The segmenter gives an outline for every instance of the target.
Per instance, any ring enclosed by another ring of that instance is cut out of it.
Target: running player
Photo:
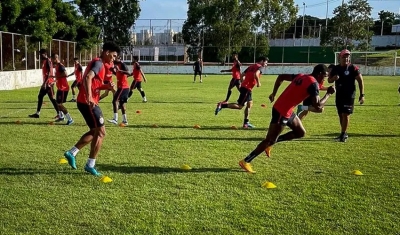
[[[67,118],[67,122],[66,125],[70,125],[74,122],[67,110],[64,106],[63,104],[66,102],[69,90],[69,85],[67,79],[67,73],[64,65],[60,62],[58,54],[53,54],[51,58],[53,63],[55,66],[55,75],[54,77],[56,80],[57,91],[56,96],[56,101],[58,105],[59,113],[59,118],[55,121],[58,122],[64,121],[64,113]]]
[[[118,124],[118,107],[120,108],[122,113],[123,119],[122,123],[125,125],[129,125],[128,124],[126,113],[126,103],[128,98],[129,90],[128,76],[132,74],[127,70],[129,70],[125,63],[123,62],[119,56],[118,56],[114,63],[117,73],[116,71],[117,85],[117,90],[114,95],[112,103],[113,105],[114,116],[113,119],[107,121],[114,124]]]
[[[72,83],[71,87],[72,95],[72,99],[68,102],[76,102],[76,99],[75,94],[76,96],[75,89],[77,86],[78,88],[82,80],[82,75],[83,69],[81,64],[80,63],[78,58],[74,58],[74,72],[67,76],[69,77],[73,75],[75,75],[76,80]]]
[[[194,76],[194,80],[193,83],[197,82],[196,81],[196,78],[198,74],[200,78],[200,83],[202,83],[202,77],[203,63],[201,59],[202,58],[198,58],[198,59],[193,65]]]
[[[51,61],[47,54],[47,50],[42,48],[39,52],[42,63],[42,70],[43,82],[40,88],[38,96],[37,110],[36,113],[29,115],[30,118],[39,118],[44,96],[47,94],[57,114],[57,116],[59,112],[57,103],[55,99],[54,98],[54,80],[52,77],[54,72],[53,70],[53,66]]]
[[[256,127],[249,123],[249,113],[252,106],[252,90],[254,86],[261,87],[260,78],[262,73],[261,69],[267,66],[268,58],[263,56],[257,59],[257,63],[250,66],[245,70],[241,76],[241,81],[245,77],[244,82],[243,80],[239,90],[240,94],[237,103],[219,102],[215,110],[215,116],[224,108],[237,109],[241,110],[245,105],[243,128],[252,128]]]
[[[272,117],[266,137],[248,156],[239,162],[240,167],[250,173],[255,173],[250,163],[253,160],[260,154],[265,151],[268,157],[270,156],[271,147],[277,142],[286,141],[304,137],[305,131],[301,121],[294,112],[294,107],[305,99],[310,96],[312,97],[312,104],[318,111],[323,107],[328,99],[335,91],[335,87],[329,87],[325,96],[320,101],[318,84],[317,80],[321,80],[328,75],[327,66],[320,64],[315,66],[311,75],[299,75],[295,78],[292,81],[276,101],[272,109]],[[279,135],[285,129],[285,125],[293,130],[283,135]]]
[[[357,81],[359,88],[360,95],[358,100],[360,104],[364,104],[364,85],[363,78],[360,72],[358,67],[350,63],[350,51],[346,49],[340,52],[339,56],[339,60],[340,64],[335,66],[332,71],[328,79],[329,84],[334,82],[337,90],[335,102],[340,122],[341,128],[341,134],[336,139],[342,142],[346,142],[348,138],[347,129],[349,124],[350,116],[353,112],[354,108],[354,101],[356,94],[356,90],[355,81]]]
[[[239,92],[240,84],[241,66],[241,64],[239,60],[238,59],[238,53],[237,55],[236,53],[232,55],[233,61],[232,68],[228,70],[221,70],[221,72],[231,72],[232,74],[232,78],[228,87],[228,90],[226,98],[224,102],[228,102],[229,99],[231,95],[232,91],[232,90],[235,86],[238,90]]]
[[[77,106],[90,129],[89,131],[84,134],[80,139],[70,150],[65,152],[64,155],[68,161],[69,165],[74,169],[77,169],[76,164],[76,156],[81,149],[88,144],[91,143],[91,147],[89,157],[85,166],[84,170],[95,176],[99,176],[101,175],[95,168],[95,162],[103,141],[106,132],[105,130],[103,114],[98,104],[100,94],[100,90],[114,89],[114,83],[103,84],[103,81],[106,74],[106,68],[105,64],[109,64],[113,62],[120,50],[120,48],[115,44],[111,42],[107,42],[103,44],[103,49],[99,58],[96,58],[91,61],[86,68],[83,77],[82,84],[79,88],[79,93],[77,99]]]
[[[142,99],[144,103],[147,102],[147,99],[144,91],[141,84],[142,84],[142,81],[147,82],[147,80],[139,63],[138,64],[139,58],[138,56],[133,56],[133,70],[132,75],[134,79],[130,87],[129,96],[128,94],[128,99],[132,96],[134,88],[135,89],[137,89],[140,93],[142,97]]]

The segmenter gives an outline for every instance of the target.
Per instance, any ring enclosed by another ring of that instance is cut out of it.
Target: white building
[[[153,31],[147,30],[142,30],[138,33],[132,33],[132,40],[133,44],[138,45],[143,45],[147,44],[154,45],[173,45],[174,43],[174,37],[177,33],[178,32],[174,32],[171,28],[171,30],[164,30],[164,32],[156,33],[151,32]]]

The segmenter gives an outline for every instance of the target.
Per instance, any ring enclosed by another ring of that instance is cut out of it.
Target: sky
[[[135,31],[146,28],[149,29],[150,21],[146,19],[175,19],[170,22],[166,20],[152,20],[151,25],[159,30],[165,29],[168,25],[176,31],[180,29],[187,16],[187,0],[166,0],[162,1],[158,0],[145,0],[140,2],[141,10],[141,14],[137,22]],[[295,3],[299,5],[299,15],[303,15],[303,2],[306,4],[305,13],[307,15],[315,16],[321,18],[325,18],[327,10],[327,1],[328,3],[328,16],[329,18],[333,16],[333,9],[342,3],[342,0],[295,0]],[[400,0],[368,0],[373,9],[372,12],[372,17],[376,19],[378,18],[378,12],[382,10],[391,11],[397,13],[400,11]]]

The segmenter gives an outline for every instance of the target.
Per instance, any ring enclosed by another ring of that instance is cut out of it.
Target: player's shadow
[[[50,171],[42,169],[28,168],[13,168],[9,167],[7,168],[0,168],[0,175],[18,176],[19,175],[47,175],[66,174],[72,174],[70,173],[74,171],[62,171],[64,170],[54,171],[52,170]]]
[[[159,139],[162,140],[166,141],[175,140],[203,140],[222,141],[261,141],[265,138],[263,137],[258,138],[246,137],[217,137],[199,136],[194,136],[192,137],[173,137],[169,138],[163,137]]]
[[[21,121],[21,123],[12,122],[8,121],[0,121],[0,125],[33,125],[46,126],[44,125],[51,126],[49,125],[50,121],[48,122],[41,122],[25,121]],[[55,123],[54,123],[54,125],[59,125]],[[11,117],[6,117],[9,118]]]
[[[380,137],[387,138],[400,137],[400,134],[387,134],[381,133],[383,134],[373,133],[348,133],[349,137],[349,138],[354,137]],[[326,133],[328,134],[316,135],[318,136],[322,136],[331,137],[332,139],[337,137],[341,134],[337,133]]]
[[[168,103],[173,104],[214,104],[211,102],[195,101],[150,101],[147,103],[153,103],[166,104],[170,104]]]
[[[205,173],[210,172],[214,173],[233,172],[238,172],[242,170],[235,168],[194,168],[190,170],[183,170],[179,168],[175,167],[171,167],[149,166],[139,166],[119,165],[101,164],[97,164],[98,169],[101,171],[107,171],[118,172],[126,174],[159,174],[182,173]]]
[[[266,128],[255,128],[247,129],[241,128],[239,127],[235,129],[231,127],[227,126],[200,126],[200,128],[195,128],[194,125],[169,125],[164,125],[160,124],[162,125],[157,125],[156,127],[153,125],[129,125],[125,127],[136,128],[150,128],[155,129],[159,128],[172,129],[187,129],[206,130],[237,130],[235,131],[242,130],[248,131],[255,130],[266,130]]]

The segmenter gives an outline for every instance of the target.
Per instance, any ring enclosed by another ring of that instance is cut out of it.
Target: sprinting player
[[[198,74],[200,78],[200,83],[202,83],[202,75],[203,63],[201,59],[199,57],[198,59],[193,65],[194,76],[194,80],[193,82],[194,84],[196,82],[196,78]]]
[[[250,66],[242,73],[241,78],[242,83],[239,90],[240,94],[237,103],[219,102],[215,110],[215,116],[224,108],[237,109],[241,110],[245,105],[243,128],[252,128],[256,127],[249,122],[249,113],[252,106],[252,90],[255,86],[260,87],[261,85],[260,78],[262,73],[261,69],[267,66],[268,58],[263,56],[257,59],[257,63]],[[243,81],[243,76],[245,78]]]
[[[113,71],[114,65],[112,61],[110,64],[105,64],[106,72],[104,80],[104,85],[107,85],[112,83],[113,81],[113,73],[116,71]],[[114,91],[112,90],[105,90],[105,92],[101,95],[99,100],[101,100],[107,97],[108,96],[110,91],[114,94]]]
[[[241,64],[239,60],[238,59],[238,53],[237,55],[236,53],[232,55],[233,61],[232,68],[228,70],[221,70],[221,72],[231,72],[232,74],[232,78],[228,87],[227,95],[225,101],[223,102],[228,102],[229,99],[232,93],[232,89],[235,87],[239,90],[240,86],[241,70]]]
[[[358,67],[350,63],[350,50],[345,49],[340,52],[339,56],[339,60],[340,64],[335,66],[332,71],[328,79],[329,84],[334,82],[337,90],[335,102],[340,122],[341,128],[341,134],[336,139],[342,142],[346,142],[348,138],[347,129],[349,124],[350,116],[353,112],[354,108],[354,101],[356,94],[356,90],[355,81],[357,81],[359,88],[360,95],[358,100],[360,104],[364,104],[364,85],[363,78],[360,72]]]
[[[123,62],[119,56],[118,56],[116,60],[114,62],[116,69],[117,86],[117,90],[114,95],[112,103],[113,105],[114,116],[113,119],[107,121],[114,124],[118,124],[118,107],[120,108],[122,113],[123,119],[122,123],[125,125],[129,125],[128,124],[126,113],[126,104],[127,102],[130,89],[129,90],[128,76],[132,74],[127,70],[129,70],[125,63]]]
[[[135,89],[137,89],[140,93],[142,97],[142,99],[144,103],[147,102],[147,99],[144,91],[141,84],[142,84],[142,81],[147,82],[147,80],[139,63],[138,64],[139,58],[138,56],[133,56],[133,70],[132,75],[134,79],[130,87],[129,96],[128,94],[128,99],[132,96],[134,88]]]
[[[299,75],[295,78],[292,81],[275,102],[272,109],[272,116],[266,137],[248,156],[239,162],[240,167],[250,173],[255,173],[250,163],[260,154],[265,151],[268,157],[270,157],[271,148],[276,142],[287,141],[304,137],[306,131],[303,126],[301,121],[294,112],[294,107],[305,99],[310,96],[312,97],[312,104],[318,111],[323,107],[328,99],[335,91],[334,87],[329,87],[325,96],[320,101],[318,84],[317,80],[321,80],[327,76],[327,66],[320,64],[314,67],[312,74],[308,75]],[[280,135],[285,128],[287,125],[292,131],[282,135]]]
[[[29,115],[30,118],[39,118],[44,96],[47,94],[58,116],[59,109],[58,111],[58,106],[56,101],[54,98],[54,80],[52,77],[54,72],[53,70],[53,66],[51,61],[47,54],[47,50],[42,48],[39,52],[42,63],[42,70],[43,82],[39,91],[38,98],[37,109],[36,113]]]
[[[74,123],[74,122],[70,115],[68,111],[64,106],[63,104],[66,102],[69,91],[69,85],[67,79],[67,73],[64,65],[60,62],[58,54],[53,54],[51,58],[53,63],[55,67],[55,75],[54,77],[56,80],[57,91],[56,96],[56,101],[58,105],[59,113],[59,118],[55,121],[58,122],[64,121],[64,113],[67,118],[67,122],[66,125],[70,125]]]
[[[72,95],[72,99],[68,102],[76,102],[76,96],[75,98],[76,93],[75,92],[75,88],[78,87],[79,89],[79,86],[82,80],[82,74],[83,70],[82,66],[79,61],[79,59],[75,57],[74,60],[74,72],[67,76],[69,77],[73,75],[75,75],[76,80],[72,83],[71,87]]]
[[[105,64],[109,64],[113,62],[120,50],[120,48],[115,44],[111,42],[107,42],[103,44],[101,56],[92,60],[86,68],[83,77],[82,84],[79,88],[79,93],[77,99],[77,106],[85,120],[90,130],[84,134],[80,139],[70,150],[65,152],[64,155],[68,161],[69,165],[74,169],[77,169],[76,164],[76,156],[81,149],[88,144],[91,143],[91,147],[89,157],[85,166],[84,170],[95,176],[99,176],[101,175],[95,168],[95,162],[102,145],[103,140],[106,132],[105,131],[104,120],[102,112],[98,105],[100,94],[100,90],[114,89],[114,83],[103,84],[103,81],[106,74],[106,68]]]
[[[318,113],[322,113],[324,109],[322,108],[321,110],[317,110],[312,106],[312,102],[310,97],[305,100],[304,99],[302,106],[300,103],[297,107],[296,115],[301,119],[299,120],[303,120],[308,113],[311,112]],[[327,89],[328,88],[324,87],[324,83],[325,79],[321,80],[323,81],[318,81],[319,85],[319,90],[322,91],[326,91]],[[330,64],[328,67],[328,76],[329,76],[332,69],[335,65],[334,64]]]

